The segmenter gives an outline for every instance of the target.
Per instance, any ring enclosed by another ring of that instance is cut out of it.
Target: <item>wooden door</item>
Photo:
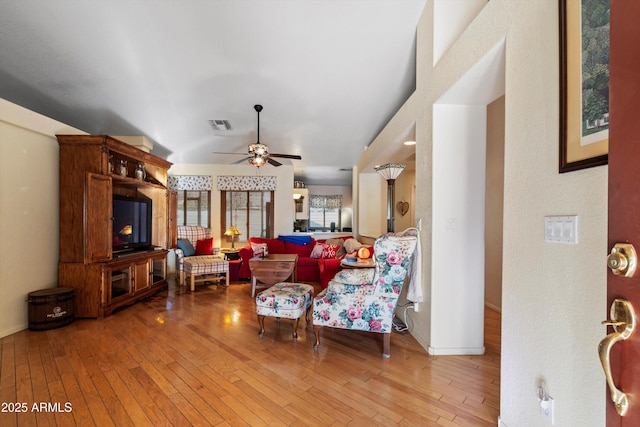
[[[265,203],[266,225],[266,230],[265,238],[272,238],[274,227],[274,216],[273,211],[274,213],[273,203],[270,201]],[[273,200],[273,193],[272,191],[270,200]]]
[[[84,200],[85,204],[84,211],[85,218],[84,219],[85,228],[84,232],[85,244],[85,262],[90,263],[109,261],[112,255],[112,182],[110,176],[89,173],[87,174]]]
[[[148,289],[151,284],[152,278],[150,277],[151,273],[151,260],[146,259],[148,260],[138,261],[135,264],[133,280],[134,286],[134,294],[137,294]]]
[[[640,24],[640,1],[611,0],[610,19],[610,115],[609,170],[608,243],[609,251],[618,242],[631,243],[636,250],[640,250],[640,139],[640,130],[638,126],[640,114]],[[611,399],[610,387],[607,391],[607,426],[640,426],[640,331],[638,325],[628,339],[613,344],[610,348],[612,383],[627,395],[629,403],[628,412],[622,417]],[[640,269],[630,278],[608,272],[606,314],[615,299],[629,301],[637,313],[640,313]],[[608,326],[606,333],[611,334],[619,328]]]

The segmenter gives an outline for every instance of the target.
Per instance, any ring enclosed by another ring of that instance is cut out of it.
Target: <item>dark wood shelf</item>
[[[110,175],[115,185],[125,186],[132,187],[153,187],[162,189],[166,189],[166,186],[163,185],[158,181],[154,179],[153,181],[146,180],[142,181],[138,179],[129,177],[124,177],[120,175],[111,173]]]
[[[166,286],[166,259],[171,242],[169,210],[170,195],[167,187],[167,171],[171,163],[111,137],[103,135],[57,135],[60,149],[60,243],[58,275],[59,286],[73,288],[75,292],[75,317],[93,318],[108,315],[117,308],[134,303],[149,296]],[[161,250],[134,251],[124,254],[112,254],[113,217],[112,202],[114,194],[148,199],[152,202],[151,244]],[[134,177],[135,167],[144,162],[146,180],[139,180]],[[116,167],[126,163],[127,177],[110,172],[110,164]]]

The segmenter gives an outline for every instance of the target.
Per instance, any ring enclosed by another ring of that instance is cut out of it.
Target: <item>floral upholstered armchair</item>
[[[319,348],[319,331],[324,326],[338,328],[383,333],[383,356],[388,358],[390,354],[390,338],[393,320],[398,298],[400,294],[418,242],[418,231],[413,227],[401,233],[381,235],[374,243],[374,268],[343,269],[329,282],[328,287],[314,298],[313,307],[313,320],[315,339],[314,350]]]

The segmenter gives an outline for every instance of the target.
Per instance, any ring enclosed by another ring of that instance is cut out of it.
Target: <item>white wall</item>
[[[548,426],[540,415],[535,390],[538,379],[545,380],[555,401],[556,425],[604,426],[605,385],[597,355],[597,346],[605,331],[599,323],[606,312],[606,267],[603,260],[606,253],[606,227],[607,169],[603,167],[565,174],[558,174],[559,96],[558,71],[558,4],[542,0],[523,2],[491,0],[438,64],[433,76],[434,100],[444,92],[502,38],[506,36],[505,119],[505,175],[502,319],[501,419],[508,426]],[[544,215],[575,214],[580,217],[580,243],[576,245],[547,244],[543,239]]]
[[[358,182],[359,189],[358,198],[360,200],[358,222],[358,234],[374,238],[386,231],[386,196],[387,182],[377,173],[367,173],[359,175]]]
[[[28,327],[28,304],[26,300],[29,292],[57,286],[59,246],[59,149],[55,134],[81,134],[82,132],[6,101],[0,98],[0,234],[2,241],[0,250],[0,338]]]
[[[485,305],[496,311],[501,311],[502,303],[502,269],[503,247],[503,222],[504,188],[504,111],[505,97],[501,97],[487,107],[487,148],[485,226]]]
[[[434,0],[434,14],[438,17],[433,24],[433,32],[435,35],[433,43],[433,64],[435,65],[464,30],[482,8],[487,4],[488,0]]]
[[[257,175],[266,176],[277,176],[277,189],[275,193],[274,229],[275,237],[279,234],[289,234],[293,232],[294,212],[292,207],[293,187],[293,165],[283,165],[278,167],[266,166],[259,169],[250,165],[200,164],[174,164],[169,171],[169,175],[207,175],[213,177],[213,190],[211,194],[211,228],[214,242],[221,242],[222,232],[220,228],[220,193],[216,188],[218,176],[253,176]],[[241,247],[243,242],[247,242],[250,236],[239,236],[236,242]]]
[[[363,173],[359,175],[358,184],[359,200],[361,201],[358,233],[364,236],[375,238],[380,235],[387,232],[387,208],[388,184],[384,178],[377,173]],[[395,201],[393,206],[396,231],[401,231],[409,227],[415,226],[415,171],[411,170],[402,173],[396,180],[394,186],[394,197]],[[409,212],[403,217],[398,211],[397,203],[404,200],[410,204]]]
[[[484,250],[485,194],[486,106],[434,105],[433,158],[433,182],[432,245],[437,248],[432,254],[430,341],[428,349],[430,354],[484,354]]]
[[[602,426],[605,421],[605,383],[597,355],[597,347],[606,330],[599,324],[606,314],[606,292],[607,166],[563,174],[558,174],[559,115],[558,2],[546,0],[490,0],[433,67],[434,0],[427,0],[417,32],[417,90],[362,156],[372,157],[398,134],[396,120],[409,118],[416,123],[416,216],[422,218],[423,290],[424,295],[441,292],[431,280],[431,253],[441,250],[431,236],[432,191],[432,172],[429,166],[434,160],[433,104],[458,82],[471,68],[504,39],[504,87],[505,95],[504,118],[504,199],[502,317],[501,395],[500,411],[503,424],[510,427],[547,426],[547,422],[540,416],[535,383],[544,379],[555,402],[555,426]],[[543,224],[545,215],[576,215],[580,216],[579,243],[575,245],[544,243]],[[414,324],[413,336],[426,348],[432,343],[431,314],[436,304],[428,296],[419,313],[410,313]],[[359,211],[366,211],[367,204],[360,191]],[[490,84],[495,76],[487,75]]]
[[[394,189],[395,197],[394,215],[395,219],[395,231],[401,231],[415,226],[415,192],[416,188],[415,179],[415,170],[406,170],[406,168],[396,180]],[[403,217],[397,208],[397,204],[402,201],[409,203],[409,210]]]

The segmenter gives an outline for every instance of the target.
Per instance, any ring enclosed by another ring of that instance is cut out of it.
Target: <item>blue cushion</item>
[[[282,235],[284,236],[279,236],[278,239],[283,241],[301,245],[307,245],[311,243],[311,236],[306,235],[302,236],[298,236]]]
[[[178,239],[177,244],[178,248],[180,248],[183,252],[185,257],[186,256],[193,256],[196,254],[196,250],[188,239]]]

